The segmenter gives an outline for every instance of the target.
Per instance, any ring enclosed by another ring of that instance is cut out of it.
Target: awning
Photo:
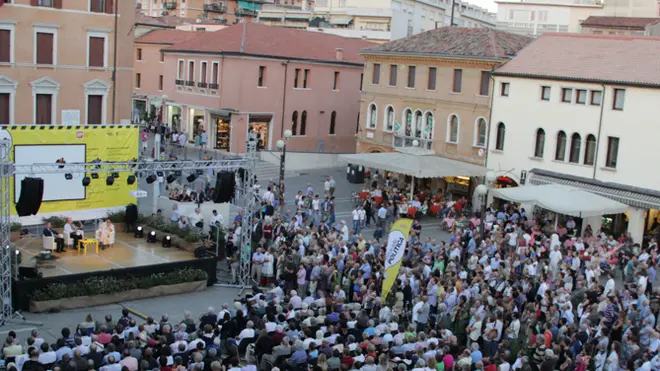
[[[451,176],[483,176],[489,170],[483,167],[437,156],[431,151],[424,150],[420,148],[402,148],[395,152],[383,153],[370,153],[341,155],[339,160],[349,164],[360,165],[374,169],[383,170],[413,176],[417,178],[437,178]]]
[[[350,24],[353,19],[352,17],[343,17],[339,16],[341,17],[332,17],[329,22],[330,24],[335,25],[346,25]]]
[[[261,7],[261,5],[250,2],[244,1],[239,1],[238,4],[239,7],[243,9],[255,11],[259,11]]]
[[[588,217],[622,213],[626,211],[628,206],[622,203],[595,194],[579,188],[556,184],[548,184],[544,185],[529,185],[520,187],[500,189],[495,189],[491,191],[493,196],[519,203],[527,203],[542,207],[560,214],[583,218]]]

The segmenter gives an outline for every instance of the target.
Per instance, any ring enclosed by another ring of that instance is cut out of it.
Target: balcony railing
[[[210,12],[214,12],[223,13],[227,12],[227,6],[223,4],[219,3],[211,3],[207,4],[204,4],[204,10]]]
[[[189,80],[185,82],[185,85],[188,87],[193,87],[195,86],[195,82],[190,80]]]
[[[175,80],[175,85],[182,86],[184,85],[184,80],[178,79]]]
[[[254,17],[258,15],[258,12],[255,10],[246,9],[242,8],[238,7],[240,8],[236,8],[235,13],[236,16],[249,16]]]
[[[200,88],[207,88],[207,83],[203,82],[199,82],[197,86]]]
[[[164,3],[164,7],[169,10],[173,10],[177,8],[177,4],[176,1],[171,1]]]
[[[207,85],[210,87],[208,88],[214,90],[218,90],[219,88],[219,84],[215,83],[211,83]]]
[[[410,137],[398,134],[392,134],[392,146],[395,148],[414,147],[413,142],[418,140],[419,144],[419,147],[431,150],[433,150],[433,139],[425,139],[414,137]]]

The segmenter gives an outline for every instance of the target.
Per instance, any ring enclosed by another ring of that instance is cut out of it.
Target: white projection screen
[[[41,164],[55,163],[59,159],[63,157],[66,163],[82,163],[86,162],[86,144],[78,144],[76,145],[14,145],[14,161],[16,165],[31,165],[36,163]],[[86,197],[86,191],[82,183],[83,174],[72,170],[73,179],[69,180],[65,179],[65,173],[53,174],[36,174],[32,176],[44,179],[44,192],[42,201],[84,200]],[[15,198],[14,202],[18,202],[21,190],[21,181],[31,175],[25,174],[15,175]]]

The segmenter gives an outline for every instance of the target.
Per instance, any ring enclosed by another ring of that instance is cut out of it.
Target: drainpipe
[[[488,159],[490,143],[490,135],[492,124],[491,122],[492,118],[492,111],[494,96],[496,92],[495,81],[494,77],[492,73],[495,69],[493,65],[489,78],[492,83],[492,91],[490,95],[489,104],[489,109],[487,125],[487,133],[484,163],[484,167],[486,167]]]
[[[285,107],[287,88],[287,83],[288,67],[289,61],[287,60],[288,61],[283,61],[282,64],[285,68],[284,74],[283,95],[282,102],[281,123],[280,138],[284,138],[284,134],[285,112]]]
[[[118,34],[118,6],[119,0],[114,0],[114,28],[113,63],[112,80],[113,84],[112,93],[112,119],[111,124],[116,124],[115,120],[116,102],[116,94],[117,72],[117,54],[118,42],[117,38]]]
[[[602,88],[601,102],[601,106],[599,118],[599,122],[597,135],[596,146],[594,156],[594,165],[592,179],[596,180],[598,157],[601,139],[601,135],[604,112],[606,89],[605,84],[601,84]]]

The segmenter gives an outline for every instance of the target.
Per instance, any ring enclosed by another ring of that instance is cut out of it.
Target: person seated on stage
[[[193,226],[198,228],[201,229],[203,228],[203,216],[202,216],[199,208],[196,208],[194,211],[188,218],[190,226]]]
[[[188,221],[187,221],[185,216],[181,215],[177,224],[178,228],[183,229],[185,229],[189,227]]]
[[[99,238],[99,242],[103,248],[110,245],[112,241],[112,237],[115,232],[115,228],[110,219],[108,217],[105,222],[101,223],[99,226],[98,236]]]
[[[79,230],[79,228],[73,221],[71,217],[67,217],[67,222],[65,225],[63,229],[64,234],[66,234],[70,236],[73,240],[73,248],[77,250],[78,244],[78,243],[82,238],[83,235],[81,230]]]
[[[58,234],[52,227],[50,222],[47,222],[44,229],[42,233],[44,237],[54,237],[57,248],[56,247],[56,252],[64,252],[65,250],[65,246],[63,236],[62,234]]]

